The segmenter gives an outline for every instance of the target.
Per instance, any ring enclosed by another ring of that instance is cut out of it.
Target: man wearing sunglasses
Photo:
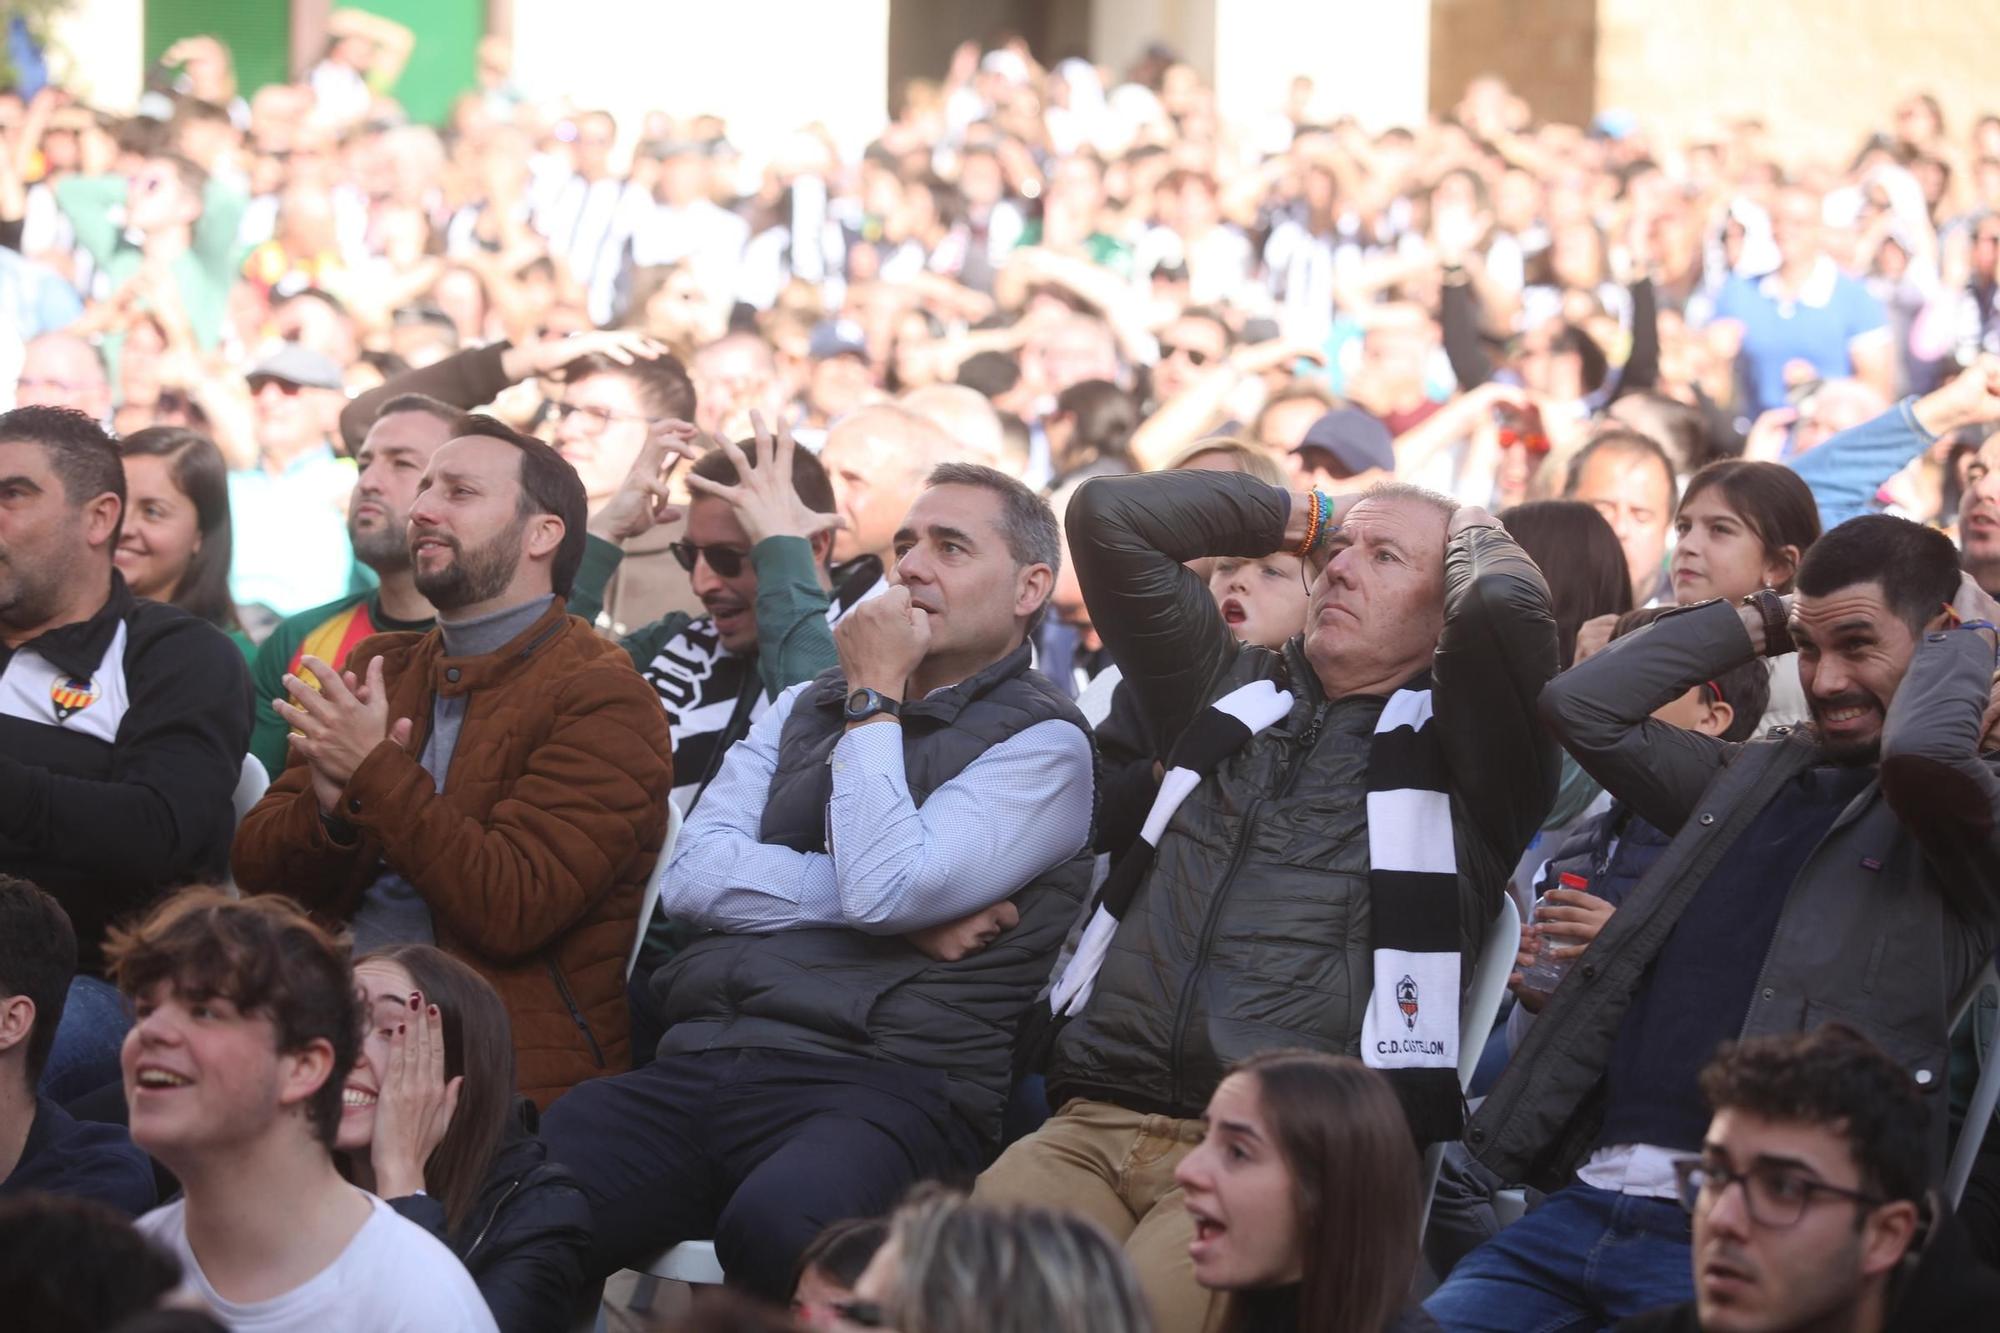
[[[1792,1333],[1836,1329],[1851,1332],[1989,1330],[2000,1313],[2000,1276],[1977,1262],[1958,1223],[1927,1189],[1927,1098],[1906,1070],[1852,1029],[1835,1023],[1808,1035],[1759,1038],[1728,1045],[1702,1073],[1701,1088],[1714,1113],[1699,1153],[1674,1161],[1679,1200],[1692,1218],[1694,1301],[1622,1322],[1618,1333]]]
[[[264,605],[279,617],[287,617],[336,599],[361,586],[346,529],[346,508],[356,478],[353,463],[335,453],[334,434],[343,397],[341,368],[329,358],[299,343],[285,343],[250,368],[247,376],[257,457],[252,465],[231,471],[227,485],[234,527],[230,587],[238,603]]]

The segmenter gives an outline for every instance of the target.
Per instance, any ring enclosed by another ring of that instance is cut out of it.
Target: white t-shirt
[[[203,1274],[187,1240],[183,1199],[154,1210],[137,1221],[138,1228],[177,1257],[183,1266],[184,1286],[236,1333],[498,1333],[481,1294],[455,1255],[423,1228],[399,1215],[379,1198],[370,1197],[373,1213],[333,1263],[303,1284],[273,1299],[252,1303],[234,1303],[219,1296]]]

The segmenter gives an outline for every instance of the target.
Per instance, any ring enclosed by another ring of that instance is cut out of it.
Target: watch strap
[[[1772,588],[1759,588],[1744,599],[1746,605],[1754,606],[1762,617],[1765,634],[1763,655],[1767,657],[1781,656],[1797,650],[1789,630],[1788,616],[1782,596]]]

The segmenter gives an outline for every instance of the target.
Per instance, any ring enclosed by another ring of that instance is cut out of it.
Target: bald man
[[[838,420],[829,432],[820,457],[832,481],[836,506],[848,525],[835,533],[834,559],[841,564],[864,555],[877,555],[885,566],[894,565],[893,540],[898,527],[924,487],[925,479],[936,464],[957,459],[965,452],[935,423],[900,406],[881,404],[861,408]]]
[[[977,390],[956,384],[936,384],[912,390],[898,399],[898,405],[938,426],[951,438],[959,452],[954,461],[967,461],[995,468],[1020,478],[1016,460],[1008,458],[1001,421],[991,402]]]
[[[41,406],[67,407],[82,412],[101,425],[110,418],[111,390],[105,366],[97,349],[84,339],[73,334],[57,332],[42,335],[27,342],[16,388],[16,407]]]

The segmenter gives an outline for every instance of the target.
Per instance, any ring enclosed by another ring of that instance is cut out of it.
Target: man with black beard
[[[583,555],[587,499],[576,470],[550,447],[485,416],[460,416],[432,457],[407,511],[413,586],[437,610],[439,624],[428,632],[375,635],[352,649],[341,670],[310,652],[301,661],[318,686],[289,673],[275,713],[293,730],[289,765],[240,828],[235,846],[236,882],[247,892],[285,893],[352,931],[356,955],[404,942],[431,942],[477,969],[498,990],[512,1017],[520,1090],[544,1105],[581,1080],[629,1065],[623,970],[644,885],[663,840],[671,767],[668,727],[655,695],[616,644],[599,636],[565,605]]]
[[[1951,1007],[2000,944],[2000,775],[1979,749],[2000,615],[1942,534],[1895,517],[1868,514],[1829,530],[1801,562],[1793,598],[1762,589],[1737,606],[1716,600],[1675,610],[1551,681],[1540,696],[1543,718],[1593,778],[1674,840],[1565,974],[1465,1134],[1472,1155],[1504,1179],[1555,1191],[1541,1207],[1464,1258],[1425,1306],[1448,1331],[1601,1325],[1692,1299],[1689,1220],[1678,1202],[1674,1159],[1703,1152],[1709,1117],[1697,1080],[1721,1042],[1812,1032],[1836,1020],[1863,1032],[1904,1066],[1929,1105],[1929,1184],[1943,1175]],[[1812,723],[1747,743],[1727,742],[1652,719],[1653,709],[1742,663],[1795,650]]]

